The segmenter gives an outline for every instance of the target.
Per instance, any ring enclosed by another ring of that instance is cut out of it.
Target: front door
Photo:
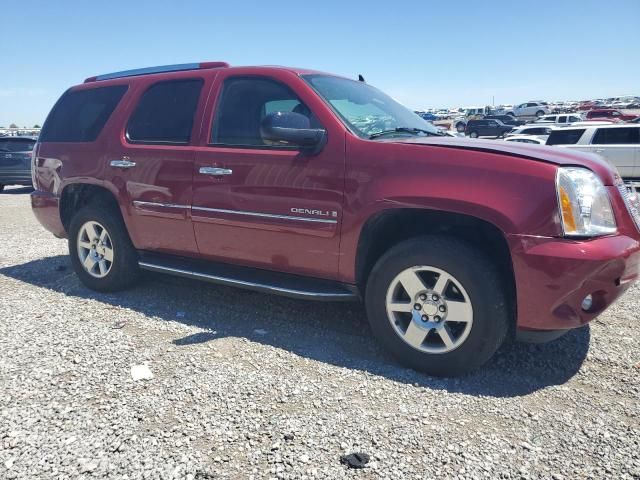
[[[319,100],[306,90],[297,76],[279,78],[254,75],[231,76],[225,71],[214,86],[208,111],[212,122],[203,134],[202,145],[196,149],[192,214],[197,244],[201,255],[209,259],[305,275],[333,278],[337,277],[345,162],[345,136],[318,105]],[[312,128],[326,128],[329,139],[322,150],[315,154],[304,153],[292,146],[272,143],[263,139],[260,132],[261,121],[271,112],[295,111],[308,117]]]

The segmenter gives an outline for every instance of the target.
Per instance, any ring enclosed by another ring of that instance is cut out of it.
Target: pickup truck
[[[32,210],[42,225],[58,237],[67,238],[71,262],[80,281],[93,290],[111,292],[127,288],[137,281],[142,271],[153,271],[303,299],[326,301],[364,300],[371,329],[379,341],[406,365],[433,375],[456,376],[483,365],[507,339],[549,340],[596,318],[638,279],[640,260],[640,216],[637,199],[629,195],[614,167],[597,156],[581,152],[500,141],[465,139],[447,136],[385,94],[364,82],[311,70],[281,67],[232,67],[222,61],[136,69],[91,77],[66,91],[47,117],[32,157]]]

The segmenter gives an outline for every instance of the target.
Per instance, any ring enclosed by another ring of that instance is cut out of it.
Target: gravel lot
[[[13,188],[0,195],[0,478],[49,479],[106,477],[135,479],[292,478],[554,478],[640,478],[640,341],[638,334],[640,289],[636,285],[622,300],[591,325],[547,345],[506,345],[485,369],[461,379],[435,379],[400,367],[378,347],[371,337],[361,305],[309,303],[157,275],[148,275],[138,287],[117,295],[96,294],[81,286],[71,270],[64,241],[53,238],[31,215],[27,189]],[[341,454],[357,451],[371,454],[371,462],[361,471],[340,464]],[[147,364],[154,378],[133,381],[130,367]]]

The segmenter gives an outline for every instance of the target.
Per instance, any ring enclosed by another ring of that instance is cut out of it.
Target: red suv
[[[364,300],[372,329],[377,338],[407,365],[436,375],[458,375],[486,362],[507,337],[550,338],[591,321],[621,295],[638,276],[640,259],[640,207],[611,166],[599,157],[563,149],[448,137],[388,96],[364,82],[313,71],[279,67],[230,67],[223,61],[135,70],[93,77],[65,92],[49,114],[34,152],[32,208],[39,221],[56,236],[68,238],[71,259],[79,279],[92,290],[113,291],[130,286],[144,269],[311,300]]]
[[[618,110],[614,109],[595,109],[587,112],[586,119],[590,120],[605,119],[615,119],[623,121],[630,121],[636,119],[637,115],[623,113]]]

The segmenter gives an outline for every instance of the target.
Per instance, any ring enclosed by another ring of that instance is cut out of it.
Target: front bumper
[[[36,190],[30,194],[32,209],[33,213],[42,226],[59,238],[66,238],[66,232],[61,220],[59,210],[59,198],[51,193]]]
[[[509,238],[517,289],[517,328],[524,330],[563,330],[579,327],[594,319],[623,294],[640,275],[640,242],[635,238],[621,235],[581,241],[553,238],[543,238],[512,234]],[[593,295],[592,307],[586,311],[582,308],[583,299],[588,295]]]

